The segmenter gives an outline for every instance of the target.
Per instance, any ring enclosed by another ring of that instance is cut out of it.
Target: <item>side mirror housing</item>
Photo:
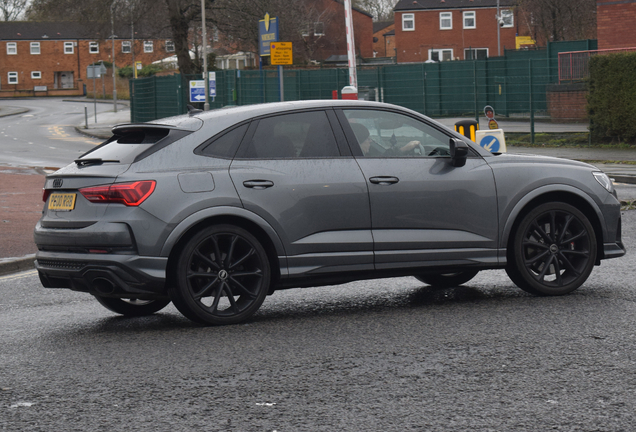
[[[451,165],[455,167],[461,167],[465,165],[468,153],[468,145],[463,141],[459,139],[455,138],[451,138],[449,143],[450,147]]]

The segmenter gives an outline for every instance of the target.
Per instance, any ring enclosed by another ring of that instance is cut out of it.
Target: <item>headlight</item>
[[[594,177],[598,182],[600,184],[610,193],[614,190],[612,181],[605,173],[601,172],[593,172]]]

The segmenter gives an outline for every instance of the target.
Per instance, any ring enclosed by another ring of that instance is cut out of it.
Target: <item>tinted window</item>
[[[332,129],[324,111],[316,111],[303,113],[287,114],[261,119],[255,132],[243,155],[247,158],[303,158],[326,157],[336,157],[340,155]]]
[[[201,155],[229,158],[233,157],[247,130],[249,124],[245,124],[228,132],[217,138],[215,138],[201,150]]]
[[[107,141],[96,148],[81,156],[81,158],[100,158],[104,160],[116,160],[122,163],[132,163],[135,158],[143,152],[147,150],[169,135],[170,130],[163,128],[130,128],[121,130]]]
[[[387,111],[369,110],[343,110],[363,155],[369,157],[430,157],[449,156],[449,136],[432,127],[425,123],[404,115]]]

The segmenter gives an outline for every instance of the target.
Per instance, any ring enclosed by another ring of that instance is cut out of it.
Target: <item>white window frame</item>
[[[64,54],[74,54],[74,42],[64,42]]]
[[[486,53],[486,58],[490,57],[489,56],[489,49],[487,48],[465,48],[464,51],[464,58],[465,60],[469,60],[468,55],[468,53],[472,51],[473,52],[472,57],[470,60],[474,60],[478,58],[476,58],[477,51],[485,51]]]
[[[18,72],[14,72],[8,72],[7,76],[8,78],[8,84],[17,84],[19,83],[18,76]]]
[[[39,55],[41,51],[40,42],[31,42],[30,45],[30,54],[33,55]]]
[[[7,54],[8,55],[17,55],[17,43],[15,42],[7,42],[6,46]]]
[[[132,46],[131,41],[122,41],[121,44],[121,52],[124,53],[131,53],[132,51]],[[126,49],[127,47],[127,51]]]
[[[433,60],[433,53],[438,53],[438,58],[440,58],[439,62],[444,61],[448,61],[448,60],[443,60],[443,56],[444,52],[450,52],[450,58],[449,60],[453,60],[454,58],[454,54],[453,49],[449,49],[447,48],[445,49],[429,49],[429,60]]]
[[[476,29],[476,12],[474,11],[463,11],[463,28],[466,29]],[[472,19],[472,25],[467,24],[467,21]]]
[[[440,30],[452,30],[453,28],[453,21],[452,12],[440,12],[439,18],[439,22]],[[449,21],[449,25],[445,27],[444,23],[447,19]]]
[[[409,14],[405,13],[403,14],[402,15],[402,31],[415,31],[415,25],[414,14],[410,13]],[[410,23],[410,27],[409,28],[408,23]]]
[[[174,41],[170,40],[166,40],[165,43],[165,48],[166,52],[175,52],[175,48]],[[169,49],[170,48],[172,49]]]
[[[508,9],[504,9],[500,11],[500,16],[504,23],[501,27],[504,28],[510,28],[514,27],[514,14],[512,10]]]
[[[89,54],[98,54],[99,52],[99,43],[94,41],[90,41],[92,42],[89,42]]]
[[[41,71],[32,71],[31,74],[31,78],[34,79],[40,79],[42,78],[42,74]]]
[[[143,44],[144,53],[152,53],[154,49],[154,45],[153,41],[144,41]]]

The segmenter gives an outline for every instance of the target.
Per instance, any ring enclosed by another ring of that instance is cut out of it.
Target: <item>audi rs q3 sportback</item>
[[[581,287],[600,260],[623,256],[620,207],[610,178],[589,164],[557,158],[489,153],[463,136],[414,111],[383,103],[332,100],[276,103],[238,107],[189,114],[146,123],[115,126],[112,138],[46,178],[43,215],[35,229],[36,267],[45,288],[67,288],[92,294],[103,306],[119,314],[134,316],[153,314],[171,302],[189,319],[202,324],[230,324],[245,321],[257,311],[268,294],[280,289],[342,283],[357,280],[411,275],[432,286],[454,286],[465,283],[483,269],[505,269],[515,285],[534,295],[563,295]]]

